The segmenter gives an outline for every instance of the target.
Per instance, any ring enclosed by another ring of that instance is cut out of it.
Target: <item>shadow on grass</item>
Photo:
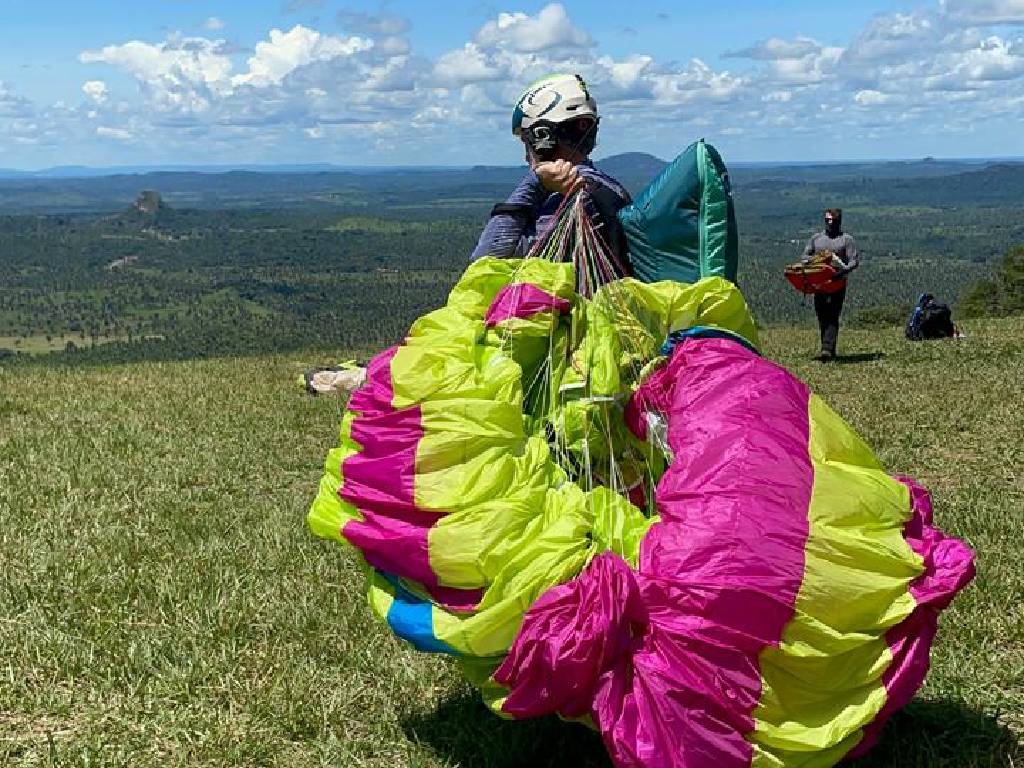
[[[444,701],[435,711],[413,715],[403,719],[402,728],[409,739],[428,747],[450,764],[475,768],[518,768],[523,767],[556,768],[613,768],[599,734],[582,725],[566,722],[554,717],[520,721],[503,720],[489,711],[475,694],[467,694]]]
[[[428,747],[450,764],[478,768],[518,768],[527,766],[541,768],[613,768],[599,735],[582,725],[564,722],[555,717],[515,722],[500,719],[488,711],[472,693],[445,701],[436,711],[404,718],[401,726],[409,739]],[[856,761],[840,763],[847,768],[1012,768],[1024,764],[1024,748],[1011,731],[999,724],[995,717],[977,712],[955,703],[916,701],[905,710],[894,715],[885,728],[879,744],[866,756]]]
[[[827,362],[832,365],[855,364],[880,360],[886,357],[885,353],[881,352],[870,352],[866,353],[861,353],[846,355],[838,355]]]
[[[996,717],[973,710],[954,702],[916,700],[894,715],[887,724],[878,745],[864,758],[845,764],[848,768],[1012,768],[1024,765],[1024,746],[1011,731],[999,723]]]

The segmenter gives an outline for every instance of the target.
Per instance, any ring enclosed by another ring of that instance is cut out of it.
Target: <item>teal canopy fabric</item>
[[[660,173],[638,196],[634,202],[620,211],[618,215],[625,231],[634,276],[645,283],[669,279],[691,285],[704,277],[717,276],[736,282],[738,255],[738,234],[728,173],[720,155],[712,146],[701,140],[692,144]]]

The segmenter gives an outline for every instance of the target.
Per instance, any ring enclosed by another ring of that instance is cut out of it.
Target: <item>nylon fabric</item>
[[[721,157],[713,147],[702,140],[692,144],[661,172],[636,198],[634,202],[619,210],[619,218],[626,236],[633,275],[639,280],[652,283],[667,280],[693,284],[704,277],[717,276],[735,282],[738,268],[738,235],[732,194],[727,170]]]
[[[885,718],[909,700],[922,682],[939,613],[974,574],[971,551],[934,527],[928,493],[908,479],[890,477],[864,442],[801,381],[757,353],[757,330],[739,290],[727,279],[710,276],[691,285],[623,279],[602,283],[600,268],[582,280],[571,262],[481,259],[469,267],[443,307],[416,320],[403,343],[372,360],[364,386],[352,395],[308,520],[313,533],[355,547],[366,566],[369,606],[395,633],[422,651],[452,654],[493,712],[520,719],[554,713],[598,728],[616,766],[644,768],[816,767],[868,749]]]

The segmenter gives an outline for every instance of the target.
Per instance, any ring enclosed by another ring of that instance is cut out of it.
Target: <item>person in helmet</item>
[[[595,145],[599,120],[597,105],[580,76],[573,74],[554,74],[535,82],[520,97],[513,112],[512,133],[523,142],[528,171],[504,203],[496,205],[473,253],[473,257],[492,256],[507,258],[525,256],[537,236],[544,233],[567,193],[581,183],[584,204],[599,233],[623,269],[629,269],[624,233],[617,217],[617,211],[632,201],[622,184],[592,166],[589,156]]]

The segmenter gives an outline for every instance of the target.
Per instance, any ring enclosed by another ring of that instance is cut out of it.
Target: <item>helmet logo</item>
[[[547,124],[535,125],[531,130],[531,142],[535,149],[539,150],[550,149],[554,149],[556,142],[551,127]]]
[[[558,91],[551,89],[545,84],[529,93],[524,97],[523,101],[531,107],[540,108],[540,111],[531,116],[535,118],[541,118],[557,106],[562,101],[562,96]]]

